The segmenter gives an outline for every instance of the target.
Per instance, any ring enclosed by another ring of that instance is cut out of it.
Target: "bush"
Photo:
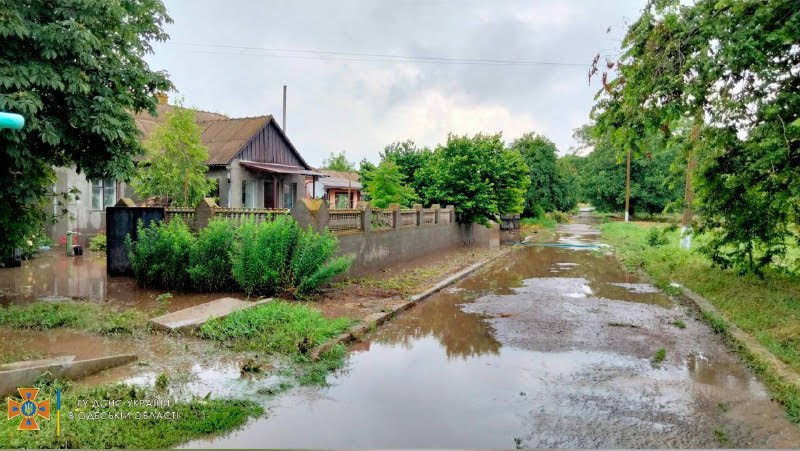
[[[558,223],[566,223],[570,221],[570,214],[566,212],[558,211],[557,210],[550,213],[548,215]]]
[[[197,236],[191,251],[190,264],[188,271],[193,289],[204,291],[222,291],[235,288],[235,282],[232,275],[232,267],[230,254],[234,241],[236,232],[233,224],[225,219],[214,219],[209,222],[207,227],[201,230]]]
[[[96,252],[105,252],[107,245],[107,239],[105,233],[98,233],[92,237],[89,241],[89,245],[88,246],[91,251]]]
[[[232,256],[232,269],[233,277],[240,287],[248,294],[259,294],[270,295],[278,293],[298,297],[303,297],[327,283],[334,277],[348,269],[352,261],[352,257],[343,257],[331,258],[337,249],[337,240],[330,232],[316,233],[309,228],[304,230],[290,217],[278,217],[275,221],[256,224],[251,220],[243,223],[239,230],[238,239],[234,246]]]
[[[161,223],[152,223],[148,226],[144,226],[140,220],[138,227],[138,239],[134,244],[129,235],[125,238],[132,269],[137,280],[144,286],[154,286],[182,290],[186,290],[191,287],[188,269],[193,246],[195,239],[188,227],[181,219],[176,217],[167,224]]]
[[[668,243],[668,238],[665,236],[664,232],[657,227],[651,227],[648,231],[645,239],[647,244],[652,247],[656,247],[664,245]]]

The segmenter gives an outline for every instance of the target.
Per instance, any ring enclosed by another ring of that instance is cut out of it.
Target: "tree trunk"
[[[625,205],[625,209],[624,218],[625,222],[629,222],[630,202],[630,190],[631,168],[631,153],[630,148],[627,152],[626,175],[626,184]]]

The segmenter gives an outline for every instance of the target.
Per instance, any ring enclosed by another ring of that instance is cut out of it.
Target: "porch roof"
[[[249,169],[270,173],[287,174],[295,174],[324,177],[326,175],[319,172],[303,168],[298,166],[278,164],[276,163],[268,163],[248,161],[240,161],[240,165]]]

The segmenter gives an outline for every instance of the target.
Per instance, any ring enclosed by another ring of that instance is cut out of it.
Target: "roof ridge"
[[[217,119],[199,120],[196,122],[201,123],[215,122],[224,121],[244,120],[255,119],[259,119],[263,118],[268,119],[272,116],[268,114],[266,115],[253,116],[239,117],[228,117]]]

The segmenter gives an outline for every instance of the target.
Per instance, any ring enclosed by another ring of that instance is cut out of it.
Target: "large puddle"
[[[800,431],[786,420],[782,408],[771,402],[768,393],[708,327],[694,319],[694,311],[674,303],[642,280],[622,270],[614,258],[581,245],[594,243],[596,231],[583,223],[561,228],[557,247],[533,246],[520,248],[501,261],[437,295],[392,321],[365,341],[352,345],[348,365],[329,379],[330,388],[299,387],[268,403],[269,413],[228,436],[192,442],[186,446],[211,447],[341,448],[470,447],[793,447],[800,446]],[[667,350],[663,363],[651,361],[658,347]],[[685,329],[673,324],[680,319]]]
[[[134,308],[146,311],[151,311],[162,306],[156,298],[167,290],[140,288],[134,279],[126,277],[109,277],[106,273],[106,263],[105,256],[88,253],[79,257],[68,257],[60,250],[53,250],[41,254],[32,260],[24,261],[21,268],[0,268],[0,303],[23,302],[39,299],[58,301],[67,298],[78,298],[100,302],[107,302],[122,308]],[[227,296],[239,297],[243,294],[213,293],[184,293],[173,292],[167,310],[174,311]]]

